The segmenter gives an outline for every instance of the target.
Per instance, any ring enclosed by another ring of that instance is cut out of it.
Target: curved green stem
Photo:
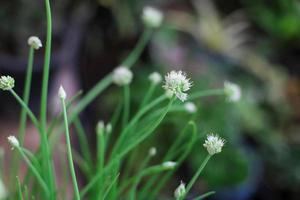
[[[187,186],[186,189],[185,195],[181,198],[179,199],[182,200],[183,200],[188,193],[191,189],[192,187],[195,183],[198,178],[206,165],[211,157],[213,157],[209,154],[208,154],[205,159],[202,163],[199,168],[190,181]]]
[[[66,108],[65,101],[64,99],[61,99],[63,112],[64,120],[65,129],[65,133],[67,148],[67,152],[69,165],[71,173],[72,180],[74,192],[75,194],[75,198],[76,200],[80,200],[80,196],[78,186],[75,172],[72,155],[72,152],[70,138],[69,129],[68,125],[67,112]]]
[[[129,117],[130,113],[130,89],[128,85],[125,85],[124,88],[124,101],[123,110],[122,127],[124,128],[128,122]]]

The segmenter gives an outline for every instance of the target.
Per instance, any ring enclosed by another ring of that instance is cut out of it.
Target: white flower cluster
[[[190,81],[191,80],[187,78],[185,73],[181,71],[172,71],[166,75],[165,78],[165,84],[163,87],[166,91],[169,94],[176,95],[177,98],[184,102],[187,98],[188,95],[184,92],[186,92],[191,88],[192,84]]]
[[[184,105],[184,107],[187,112],[193,114],[191,113],[196,113],[197,112],[197,108],[195,104],[192,102],[186,102]]]
[[[100,120],[97,124],[96,129],[97,133],[100,134],[105,132],[106,134],[110,134],[112,131],[112,126],[109,122],[106,126],[104,122],[105,121]]]
[[[157,72],[154,72],[150,74],[148,78],[149,78],[150,82],[155,85],[158,85],[160,82],[161,84],[162,78],[161,74]]]
[[[224,84],[224,88],[225,94],[227,98],[228,101],[232,102],[236,102],[240,100],[241,96],[241,89],[239,85],[226,81]]]
[[[17,147],[19,147],[19,143],[18,139],[14,136],[9,136],[7,137],[9,144],[10,142],[10,144],[12,148],[12,150]]]
[[[37,50],[42,47],[42,43],[40,39],[39,38],[35,36],[30,36],[32,37],[29,37],[28,41],[28,45],[35,49],[36,50]]]
[[[145,25],[152,28],[156,28],[160,26],[161,25],[163,20],[163,16],[162,12],[158,10],[155,8],[148,6],[146,6],[143,10],[142,18],[144,22]]]
[[[203,145],[207,150],[210,155],[213,155],[221,152],[223,147],[225,143],[225,140],[216,135],[210,134],[212,135],[208,135],[206,139],[204,144]]]
[[[121,86],[127,85],[131,83],[133,76],[132,72],[126,67],[124,66],[119,66],[121,67],[117,67],[113,72],[113,76],[112,74],[113,81],[116,85]]]
[[[10,76],[1,76],[0,79],[0,89],[5,90],[11,90],[14,86],[15,82],[14,78],[13,78]]]

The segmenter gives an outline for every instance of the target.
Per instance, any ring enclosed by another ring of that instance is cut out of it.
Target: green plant
[[[192,103],[182,104],[186,100],[191,101],[202,97],[215,95],[226,96],[229,101],[237,101],[240,97],[240,89],[236,84],[226,83],[224,88],[199,91],[195,92],[188,96],[188,92],[193,84],[183,71],[172,71],[165,76],[164,88],[166,93],[157,97],[154,92],[162,79],[159,73],[149,75],[150,86],[136,113],[130,114],[130,85],[133,75],[130,69],[138,59],[150,38],[153,31],[161,25],[163,17],[161,12],[153,8],[147,7],[142,15],[146,28],[137,45],[121,65],[103,79],[80,99],[78,104],[73,106],[72,103],[76,96],[66,101],[67,94],[61,86],[57,97],[61,99],[62,113],[54,119],[48,128],[47,123],[47,100],[51,47],[51,33],[52,26],[50,5],[48,0],[46,0],[47,26],[47,35],[44,70],[42,85],[40,119],[35,116],[28,106],[30,91],[32,67],[34,55],[34,49],[38,49],[42,46],[38,38],[30,38],[29,42],[30,48],[28,67],[23,99],[13,90],[15,82],[11,76],[0,76],[0,89],[10,92],[22,107],[19,137],[9,136],[8,140],[11,145],[21,156],[27,164],[29,169],[25,176],[24,180],[15,179],[17,172],[13,169],[12,182],[17,181],[18,185],[17,191],[12,187],[9,192],[9,198],[32,199],[50,199],[67,198],[67,192],[59,190],[55,174],[52,153],[55,148],[53,144],[58,144],[57,139],[61,132],[65,132],[66,150],[75,199],[120,199],[121,195],[125,199],[157,199],[160,191],[191,151],[197,139],[198,129],[193,119],[187,120],[186,124],[159,164],[152,165],[150,161],[156,153],[156,148],[151,148],[147,154],[138,165],[138,171],[132,175],[130,169],[123,166],[131,163],[126,161],[131,152],[135,150],[155,132],[157,128],[163,121],[168,113],[186,109],[190,112],[197,112]],[[99,122],[96,129],[97,135],[96,159],[92,159],[92,154],[79,115],[84,109],[112,83],[122,87],[124,95],[120,102],[120,107],[116,111],[109,123]],[[209,153],[196,172],[186,188],[181,186],[181,191],[179,195],[175,195],[176,199],[183,199],[189,192],[207,163],[214,154],[220,153],[224,144],[224,140],[214,135],[209,135],[203,145]],[[26,120],[27,115],[39,133],[41,142],[38,150],[34,153],[24,148],[23,141],[25,136]],[[82,151],[82,155],[72,148],[70,137],[69,126],[74,123]],[[77,183],[78,176],[74,167],[75,163],[79,167],[87,180],[87,184],[79,187]],[[214,192],[210,192],[196,199],[204,198]],[[141,183],[144,178],[148,179],[148,183]],[[19,166],[19,161],[12,164]],[[143,189],[139,189],[139,185],[143,185]],[[159,179],[157,174],[161,174]],[[65,184],[67,188],[68,180]],[[65,174],[67,180],[68,174]],[[117,125],[121,122],[121,126]]]

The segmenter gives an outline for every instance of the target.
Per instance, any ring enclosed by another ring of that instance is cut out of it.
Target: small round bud
[[[112,127],[111,123],[108,123],[106,126],[106,133],[109,134],[112,132]]]
[[[61,85],[58,92],[58,94],[59,98],[64,99],[66,99],[67,95],[63,87]]]
[[[209,135],[208,135],[206,139],[204,144],[203,145],[207,150],[210,155],[213,155],[221,152],[223,147],[225,143],[225,140],[216,135],[211,134]]]
[[[97,134],[103,134],[105,127],[104,120],[103,122],[102,120],[98,122],[96,128]]]
[[[154,147],[151,147],[149,150],[149,156],[150,156],[152,157],[156,155],[157,151],[158,150]]]
[[[163,16],[162,12],[157,9],[154,8],[149,6],[146,6],[143,10],[142,18],[144,22],[145,25],[152,28],[156,28],[160,26],[161,25],[163,20]]]
[[[180,185],[178,186],[174,192],[174,197],[177,199],[181,199],[183,196],[184,198],[184,196],[186,192],[185,184],[181,181]]]
[[[28,45],[35,49],[36,50],[37,50],[42,47],[42,43],[40,39],[39,38],[35,36],[30,36],[32,37],[29,37],[28,41]]]
[[[188,102],[184,104],[184,106],[185,110],[189,113],[196,113],[197,112],[197,108],[195,104],[192,102]]]
[[[14,86],[15,82],[14,78],[13,78],[10,76],[1,76],[0,79],[0,89],[5,90],[11,90]]]
[[[10,142],[10,144],[12,148],[12,150],[17,147],[19,147],[19,142],[15,136],[9,136],[7,137],[9,144]]]
[[[152,84],[157,85],[160,83],[161,83],[162,79],[162,77],[158,72],[154,72],[150,74],[149,77],[148,77]]]
[[[240,100],[241,96],[241,89],[239,85],[229,82],[226,81],[224,84],[224,88],[225,94],[227,98],[228,101],[232,102],[236,102]]]
[[[117,67],[113,72],[113,82],[119,86],[122,86],[130,84],[132,80],[133,76],[132,72],[126,67],[124,66],[119,66],[121,67]]]
[[[187,78],[185,73],[181,71],[172,71],[166,75],[165,78],[165,83],[163,87],[164,89],[170,93],[170,92],[175,95],[176,95],[177,98],[184,102],[187,98],[188,95],[184,92],[186,92],[191,88],[192,84],[190,81],[191,80]]]
[[[174,169],[177,163],[172,161],[167,161],[163,163],[162,166],[163,167],[166,169]]]

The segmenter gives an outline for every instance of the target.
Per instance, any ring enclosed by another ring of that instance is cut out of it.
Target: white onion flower
[[[14,136],[9,136],[7,137],[9,144],[10,142],[10,144],[12,148],[12,150],[17,147],[19,147],[19,143],[18,139]]]
[[[0,79],[0,89],[5,90],[11,90],[14,86],[15,82],[14,78],[13,78],[10,76],[1,76]]]
[[[157,151],[158,150],[154,147],[151,147],[149,150],[149,156],[150,156],[152,157],[156,155]]]
[[[62,99],[66,99],[67,95],[63,87],[61,85],[58,92],[58,95],[61,100]]]
[[[177,163],[172,161],[167,161],[163,163],[162,166],[163,167],[166,169],[174,169]]]
[[[185,184],[181,181],[180,185],[178,186],[174,192],[174,197],[177,199],[181,199],[183,196],[184,198],[184,196],[186,192]]]
[[[241,96],[241,89],[239,85],[226,81],[224,84],[224,88],[225,94],[227,98],[228,101],[232,102],[236,102],[240,100]]]
[[[186,102],[184,105],[185,110],[189,113],[193,113],[197,112],[197,108],[195,104],[192,102]]]
[[[162,78],[161,74],[157,72],[154,72],[150,74],[149,77],[148,77],[152,84],[157,85],[160,83],[161,83],[162,79]]]
[[[35,36],[30,36],[32,37],[29,37],[28,41],[28,45],[35,49],[36,50],[37,50],[42,47],[42,43],[40,39],[39,38]]]
[[[144,22],[145,25],[152,28],[156,28],[160,26],[161,25],[163,20],[163,16],[162,12],[155,8],[148,6],[146,6],[143,10],[142,18]]]
[[[186,92],[191,88],[192,84],[190,81],[191,80],[187,78],[185,73],[181,71],[172,71],[166,75],[165,78],[165,84],[163,87],[167,92],[171,92],[174,96],[175,94],[177,98],[184,102],[187,98],[188,94],[184,92]]]
[[[126,67],[124,66],[119,66],[121,67],[117,67],[113,72],[113,82],[119,86],[122,86],[130,84],[132,80],[133,76],[132,72]]]
[[[216,135],[211,134],[209,135],[208,135],[206,139],[204,144],[203,145],[207,150],[210,155],[213,155],[221,152],[223,147],[225,143],[225,140]]]

